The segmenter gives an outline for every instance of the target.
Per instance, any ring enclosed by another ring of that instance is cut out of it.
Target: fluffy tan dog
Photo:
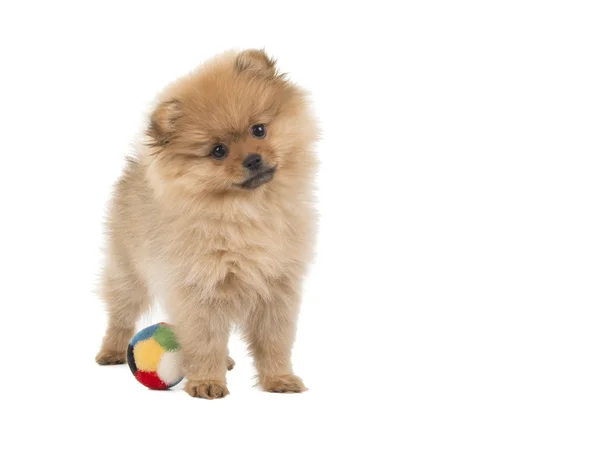
[[[124,363],[128,341],[132,337],[138,317],[149,308],[151,297],[161,297],[182,345],[187,392],[192,396],[212,399],[227,396],[226,371],[234,366],[228,355],[228,340],[233,324],[240,327],[255,360],[259,383],[264,390],[274,392],[304,392],[303,381],[292,372],[291,353],[301,297],[301,283],[312,254],[315,223],[312,192],[315,161],[312,147],[317,138],[317,127],[303,91],[277,72],[274,61],[259,50],[224,53],[166,88],[149,120],[147,136],[136,157],[129,160],[115,190],[107,222],[108,248],[102,279],[102,295],[108,309],[108,327],[96,362],[103,365]]]

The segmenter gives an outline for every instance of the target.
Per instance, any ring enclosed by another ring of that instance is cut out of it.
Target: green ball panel
[[[178,343],[175,335],[173,331],[169,327],[164,325],[160,325],[152,337],[167,351],[175,351],[180,349],[180,345]]]

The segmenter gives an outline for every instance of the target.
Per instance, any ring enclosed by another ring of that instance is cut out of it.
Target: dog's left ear
[[[269,76],[276,76],[276,61],[267,55],[264,50],[259,50],[253,49],[251,50],[246,50],[239,53],[236,59],[236,67],[239,72],[249,71]]]
[[[178,119],[182,116],[182,110],[180,102],[175,99],[167,101],[161,102],[156,108],[152,114],[150,119],[150,123],[146,132],[147,136],[151,139],[152,146],[163,146],[167,145],[175,134]]]

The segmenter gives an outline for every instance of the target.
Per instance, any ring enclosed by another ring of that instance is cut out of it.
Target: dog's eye
[[[211,156],[216,159],[224,159],[227,155],[228,151],[226,146],[222,144],[217,144],[213,149],[211,153]]]
[[[266,128],[264,124],[260,124],[252,126],[251,130],[253,137],[261,139],[265,137],[266,135]]]

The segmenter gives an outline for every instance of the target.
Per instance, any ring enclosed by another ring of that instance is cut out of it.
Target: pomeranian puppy
[[[102,276],[102,296],[108,311],[108,325],[96,362],[102,365],[125,363],[127,343],[134,333],[136,321],[156,296],[162,299],[182,349],[187,392],[194,397],[212,399],[227,396],[226,371],[234,366],[226,347],[232,326],[239,326],[255,361],[260,386],[268,392],[295,393],[306,390],[302,380],[293,373],[291,357],[301,296],[301,284],[312,254],[316,220],[313,204],[313,181],[316,164],[313,148],[318,132],[305,92],[278,73],[274,60],[259,50],[223,53],[166,88],[159,97],[136,156],[129,160],[115,188],[107,221],[107,257]]]

